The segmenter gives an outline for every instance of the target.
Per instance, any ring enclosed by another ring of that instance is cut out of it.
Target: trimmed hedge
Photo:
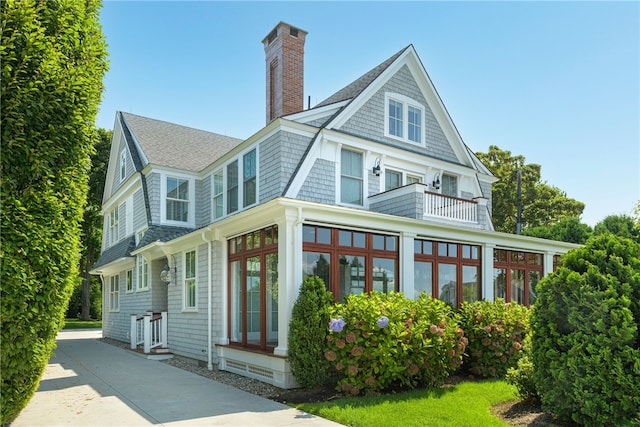
[[[327,291],[324,281],[316,276],[306,278],[303,282],[297,299],[293,307],[289,325],[288,348],[288,358],[291,370],[299,385],[306,387],[312,387],[327,383],[330,377],[330,367],[328,362],[324,357],[326,338],[328,331],[327,326],[329,322],[329,308],[333,303],[333,295]]]
[[[347,296],[344,304],[337,304],[330,309],[331,319],[325,356],[339,375],[337,390],[352,395],[377,393],[392,386],[415,387],[419,385],[433,386],[442,384],[447,377],[460,366],[467,341],[462,330],[458,326],[458,315],[444,302],[423,295],[416,301],[407,299],[400,293],[372,293]]]
[[[494,302],[480,301],[472,303],[464,303],[460,309],[461,320],[460,325],[469,341],[463,361],[463,369],[475,375],[493,378],[503,378],[509,368],[515,367],[523,352],[523,343],[530,330],[529,319],[529,309],[514,302],[506,304],[503,299],[498,299]]]
[[[534,379],[544,407],[564,420],[569,420],[589,426],[637,424],[640,411],[640,246],[630,240],[610,235],[594,237],[583,247],[569,252],[556,272],[548,276],[540,282],[537,289],[539,294],[532,316],[532,359],[535,366]]]

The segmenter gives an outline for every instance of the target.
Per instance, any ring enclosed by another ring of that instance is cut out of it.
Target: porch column
[[[493,270],[494,268],[494,253],[495,245],[491,243],[486,243],[483,245],[482,264],[482,297],[488,301],[494,302]]]
[[[403,232],[400,235],[399,247],[400,251],[399,267],[400,283],[399,291],[404,293],[405,297],[411,299],[415,299],[414,255],[414,242],[416,235],[415,233]]]
[[[553,272],[553,260],[555,253],[549,251],[545,251],[544,255],[543,264],[543,277]]]
[[[278,345],[274,350],[274,356],[286,356],[288,349],[288,326],[290,321],[292,308],[297,298],[302,281],[302,219],[301,212],[289,208],[285,213],[283,218],[278,223],[278,282],[279,286],[278,301]]]

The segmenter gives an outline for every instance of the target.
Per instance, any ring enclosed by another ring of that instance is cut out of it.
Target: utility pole
[[[521,189],[522,183],[522,174],[521,169],[517,169],[517,217],[516,230],[516,234],[520,235],[522,230],[522,193]]]

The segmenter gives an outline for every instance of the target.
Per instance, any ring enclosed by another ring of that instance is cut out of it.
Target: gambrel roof
[[[192,128],[128,113],[120,112],[123,121],[141,150],[140,155],[142,159],[143,167],[149,164],[179,169],[192,172],[199,172],[244,141],[243,140],[202,130]]]

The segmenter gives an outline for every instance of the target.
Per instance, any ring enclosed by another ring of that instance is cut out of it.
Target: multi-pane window
[[[197,305],[197,291],[196,268],[196,250],[185,252],[184,257],[184,309],[196,309]]]
[[[149,288],[149,265],[147,261],[143,256],[139,255],[137,259],[137,267],[138,271],[137,276],[137,290],[145,290]]]
[[[452,175],[443,174],[442,179],[442,194],[447,195],[453,197],[457,197],[458,195],[457,181],[457,177]]]
[[[422,110],[418,108],[412,106],[408,106],[408,139],[414,142],[421,143],[422,127]]]
[[[172,177],[166,177],[166,219],[171,221],[188,222],[189,204],[189,181],[185,179]]]
[[[407,184],[419,183],[423,181],[422,180],[420,177],[409,175],[408,174],[406,178]]]
[[[112,245],[119,241],[119,207],[114,208],[109,214],[109,240],[111,245]]]
[[[502,298],[507,302],[514,301],[520,304],[527,305],[533,305],[537,296],[535,288],[542,277],[543,273],[543,259],[542,254],[496,249],[494,249],[494,298]]]
[[[374,290],[382,292],[397,291],[398,277],[398,238],[393,236],[349,230],[343,230],[310,225],[303,225],[303,277],[317,276],[324,280],[328,290],[332,292],[337,301],[342,301],[346,295],[367,292]]]
[[[119,275],[115,275],[110,277],[109,300],[109,310],[113,312],[119,311]]]
[[[256,150],[254,149],[243,156],[243,207],[246,207],[256,203]]]
[[[389,113],[388,119],[389,121],[389,134],[403,139],[403,104],[400,102],[389,98],[389,105],[388,103]]]
[[[126,175],[126,160],[127,156],[126,155],[126,151],[123,150],[120,154],[120,179],[121,181],[125,179]]]
[[[127,270],[126,273],[126,293],[133,292],[133,271],[131,270]]]
[[[346,149],[341,149],[341,202],[350,204],[359,205],[363,205],[363,157],[362,153],[356,152]]]
[[[402,186],[402,173],[386,169],[385,172],[385,192]]]
[[[416,298],[422,292],[446,302],[454,306],[458,306],[465,302],[474,302],[480,298],[481,271],[480,246],[455,243],[415,239],[414,244],[414,289]]]
[[[222,170],[213,175],[213,202],[214,218],[216,219],[221,218],[224,214],[224,183],[223,172]]]
[[[278,345],[278,231],[276,225],[228,240],[229,262],[229,333],[231,343],[245,347],[263,350],[271,350]]]
[[[227,213],[231,213],[238,210],[239,185],[238,166],[238,162],[237,160],[227,165]]]
[[[402,95],[396,94],[386,96],[387,121],[385,125],[385,131],[388,136],[403,140],[421,144],[423,139],[424,107],[418,103]]]

